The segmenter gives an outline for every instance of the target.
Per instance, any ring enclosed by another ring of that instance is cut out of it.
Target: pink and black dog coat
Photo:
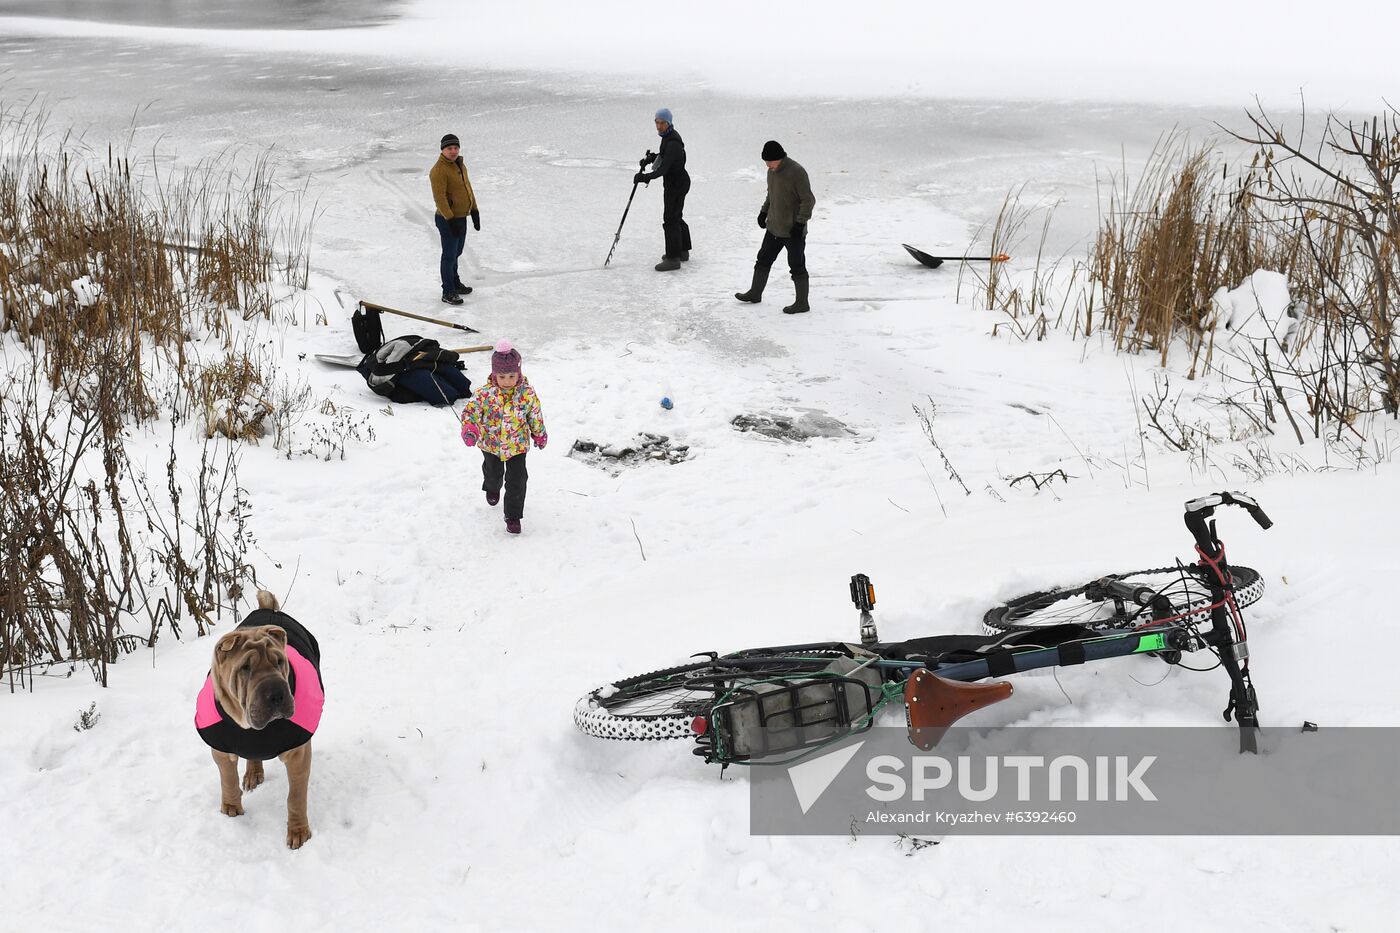
[[[259,608],[253,611],[237,628],[272,625],[282,628],[287,634],[286,653],[290,668],[289,683],[294,702],[294,715],[289,719],[275,719],[259,730],[241,728],[227,714],[217,701],[211,674],[207,678],[197,698],[195,725],[200,736],[208,745],[219,751],[234,754],[244,759],[262,761],[272,759],[309,741],[318,726],[324,703],[324,690],[320,672],[320,652],[316,638],[292,617],[280,611]]]

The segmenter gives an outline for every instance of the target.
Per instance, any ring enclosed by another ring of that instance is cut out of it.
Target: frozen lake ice
[[[919,98],[787,98],[729,95],[691,84],[671,88],[651,78],[640,87],[620,87],[616,77],[424,65],[388,58],[289,54],[99,38],[0,37],[9,77],[4,93],[12,102],[40,94],[61,124],[74,124],[94,146],[132,133],[134,152],[158,150],[185,165],[235,147],[251,152],[276,146],[287,186],[307,185],[323,210],[315,258],[359,285],[383,285],[369,276],[407,274],[402,268],[366,268],[361,257],[388,239],[427,235],[425,173],[442,132],[458,132],[492,234],[509,237],[533,213],[548,209],[555,215],[549,244],[517,243],[498,265],[501,274],[600,265],[628,194],[630,167],[656,141],[649,124],[653,108],[669,105],[686,140],[695,184],[686,210],[707,251],[737,236],[749,253],[748,230],[762,194],[758,150],[765,139],[779,138],[822,184],[820,195],[838,232],[843,205],[900,200],[912,220],[928,209],[964,220],[966,233],[918,240],[925,248],[960,253],[973,232],[994,219],[1007,193],[1023,188],[1022,204],[1058,204],[1047,252],[1082,251],[1096,223],[1099,187],[1112,174],[1139,167],[1163,133],[1178,126],[1204,141],[1221,125],[1243,125],[1243,109],[1055,101],[986,101]],[[659,215],[659,192],[641,193],[627,236]]]
[[[0,0],[0,16],[50,17],[131,25],[225,29],[323,29],[374,25],[390,21],[404,0],[241,0]]]

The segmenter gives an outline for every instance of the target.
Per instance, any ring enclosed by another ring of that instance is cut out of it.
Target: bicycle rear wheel
[[[583,732],[594,737],[619,740],[662,740],[693,737],[691,726],[696,716],[706,715],[738,683],[823,671],[835,657],[848,653],[844,645],[833,644],[756,649],[627,678],[593,690],[575,703],[574,724]]]
[[[1087,592],[1098,580],[1084,585],[1027,594],[991,609],[984,616],[984,627],[988,632],[1031,631],[1054,625],[1073,623],[1093,629],[1112,630],[1137,627],[1151,621],[1151,612],[1137,605],[1126,606],[1111,599],[1093,598]],[[1178,614],[1176,621],[1185,624],[1200,624],[1209,620],[1210,590],[1197,567],[1188,566],[1163,568],[1109,575],[1105,577],[1151,588],[1170,599]],[[1264,586],[1261,575],[1251,567],[1231,566],[1236,603],[1241,607],[1251,605],[1262,595]]]

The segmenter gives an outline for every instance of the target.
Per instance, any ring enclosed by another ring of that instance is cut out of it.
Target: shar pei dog
[[[267,590],[258,590],[258,607],[236,628],[221,637],[215,645],[210,671],[197,700],[195,723],[199,735],[209,745],[219,772],[222,812],[229,816],[243,815],[242,792],[256,789],[264,780],[263,762],[276,756],[285,764],[289,783],[287,803],[287,846],[296,850],[312,836],[306,809],[311,763],[311,739],[319,723],[324,702],[324,690],[320,672],[320,651],[316,638],[292,617],[280,611],[277,599]],[[248,762],[240,785],[238,758]]]

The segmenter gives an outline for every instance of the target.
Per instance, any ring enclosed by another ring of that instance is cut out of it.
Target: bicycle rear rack
[[[881,689],[864,680],[843,676],[818,674],[791,681],[773,681],[736,686],[691,728],[697,733],[695,753],[709,762],[731,763],[816,748],[846,734],[869,730],[883,697]]]

